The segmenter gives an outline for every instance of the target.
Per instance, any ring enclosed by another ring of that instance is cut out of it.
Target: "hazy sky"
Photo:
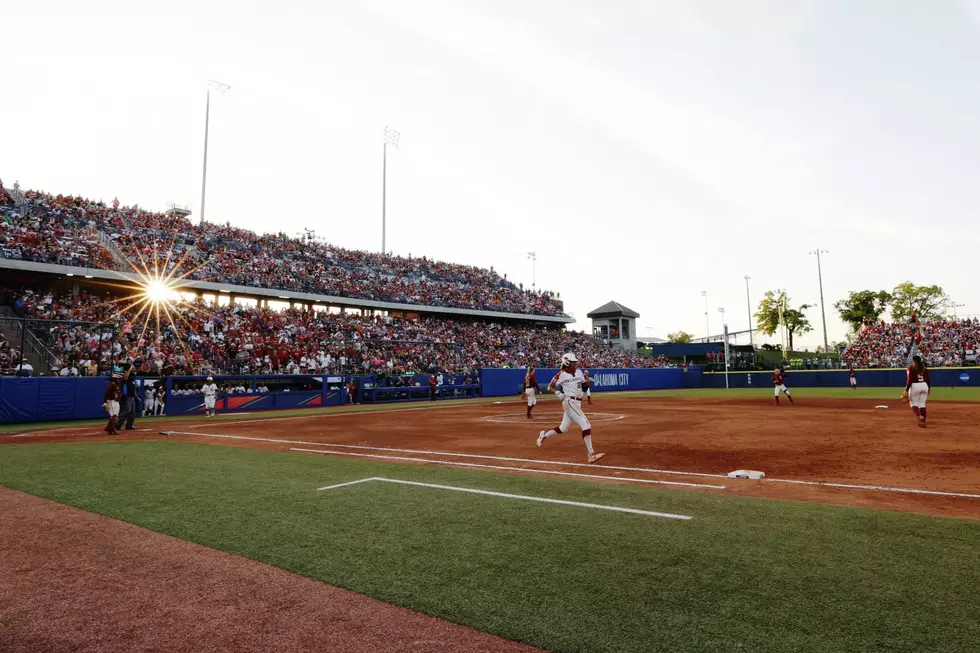
[[[207,218],[261,231],[312,228],[340,247],[380,250],[382,131],[387,124],[402,132],[401,146],[388,157],[388,245],[394,252],[494,267],[529,286],[533,271],[525,253],[537,251],[537,286],[557,290],[584,329],[586,312],[613,298],[640,312],[639,333],[705,332],[703,289],[708,291],[712,332],[720,331],[722,306],[733,331],[748,327],[744,274],[749,274],[754,303],[768,289],[785,287],[796,302],[819,302],[815,259],[807,251],[825,248],[824,283],[831,339],[845,333],[831,306],[850,289],[889,288],[904,280],[944,286],[966,313],[979,314],[977,206],[980,202],[980,0],[745,0],[626,1],[528,0],[172,1],[161,3],[0,0],[5,29],[0,43],[4,96],[0,111],[0,176],[5,183],[162,208],[171,200],[199,211],[205,92],[209,77],[233,86],[229,94],[212,96]],[[819,309],[810,310],[815,331],[800,341],[806,346],[822,342]]]

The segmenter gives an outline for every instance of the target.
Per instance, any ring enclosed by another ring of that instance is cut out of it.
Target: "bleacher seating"
[[[930,321],[919,324],[881,322],[864,327],[854,342],[843,354],[842,361],[846,366],[877,368],[904,367],[914,344],[926,364],[931,367],[959,366],[967,362],[966,351],[980,349],[980,320],[975,319]]]
[[[81,375],[109,371],[113,361],[132,357],[144,360],[144,373],[192,374],[206,371],[240,373],[371,373],[394,374],[436,371],[474,376],[483,367],[554,366],[564,351],[573,351],[590,367],[666,367],[666,360],[641,357],[632,352],[611,349],[580,333],[538,327],[468,319],[404,319],[288,309],[281,311],[237,305],[217,306],[183,302],[171,307],[172,321],[163,312],[160,326],[114,295],[82,292],[77,296],[27,290],[17,293],[28,316],[38,319],[116,324],[115,332],[68,323],[48,324],[37,322],[32,329],[58,359],[60,366],[77,369]]]
[[[136,206],[118,206],[118,199],[109,205],[77,197],[56,196],[36,191],[25,192],[25,206],[15,210],[10,204],[0,206],[0,257],[116,270],[120,265],[100,242],[100,232],[110,237],[134,268],[152,267],[159,260],[168,271],[175,268],[188,279],[398,303],[555,316],[563,311],[551,301],[551,293],[525,290],[504,279],[493,270],[420,258],[408,258],[339,248],[310,239],[289,237],[281,233],[261,235],[245,229],[208,223],[196,225],[182,217],[146,211]]]

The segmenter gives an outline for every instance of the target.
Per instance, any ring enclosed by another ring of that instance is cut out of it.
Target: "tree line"
[[[847,297],[834,304],[842,321],[849,325],[853,332],[857,332],[864,324],[881,320],[886,311],[894,322],[908,321],[913,317],[923,320],[938,320],[947,318],[951,300],[939,285],[919,286],[911,282],[903,282],[890,291],[880,290],[868,290],[850,291]],[[757,330],[768,336],[774,335],[783,321],[787,331],[789,350],[793,349],[794,336],[811,332],[813,328],[805,312],[816,304],[792,305],[790,297],[784,290],[770,290],[765,293],[754,316]],[[668,333],[667,340],[672,343],[689,343],[695,338],[692,334],[682,331]],[[782,308],[782,321],[779,317]]]

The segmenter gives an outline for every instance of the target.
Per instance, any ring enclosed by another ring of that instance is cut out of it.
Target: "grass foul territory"
[[[878,652],[953,653],[976,651],[980,632],[980,522],[687,491],[473,471],[169,441],[138,441],[51,445],[18,444],[0,447],[0,484],[269,564],[471,627],[554,651],[670,652],[734,651],[804,653]],[[695,516],[690,520],[672,520],[557,503],[494,498],[486,492]],[[339,486],[375,476],[414,483],[368,482]]]

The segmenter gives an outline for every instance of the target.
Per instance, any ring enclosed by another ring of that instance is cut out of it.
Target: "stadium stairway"
[[[117,270],[122,271],[131,271],[135,269],[113,239],[100,228],[99,233],[100,240],[102,244],[111,254]]]
[[[10,307],[0,307],[0,332],[6,340],[13,347],[20,349],[21,345],[21,326],[20,322]],[[24,350],[23,355],[34,369],[36,375],[42,372],[46,375],[51,373],[51,369],[45,357],[37,349],[38,342],[29,329],[24,344]]]

